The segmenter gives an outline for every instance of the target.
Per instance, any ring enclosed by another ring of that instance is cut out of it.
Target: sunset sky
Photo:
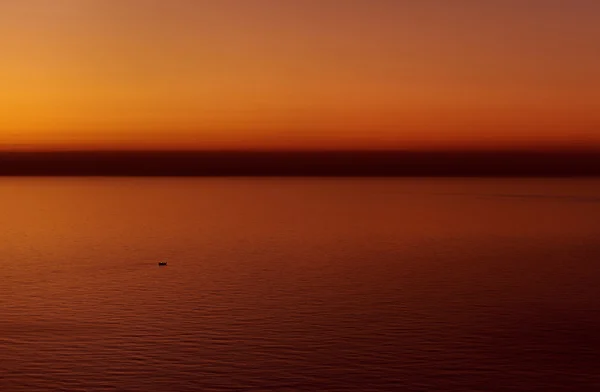
[[[454,148],[600,146],[600,0],[91,0],[5,0],[0,2],[0,149],[307,149]]]

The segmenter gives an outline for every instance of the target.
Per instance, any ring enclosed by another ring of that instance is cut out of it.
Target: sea
[[[81,391],[589,391],[600,390],[600,178],[154,178],[0,177],[0,392]]]

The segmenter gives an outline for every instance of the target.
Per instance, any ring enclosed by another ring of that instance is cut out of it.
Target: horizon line
[[[498,147],[472,148],[468,147],[446,148],[329,148],[6,148],[0,145],[0,154],[13,153],[67,153],[174,153],[274,153],[367,153],[371,154],[384,153],[467,153],[542,153],[563,154],[584,153],[582,154],[595,153],[600,154],[600,146],[566,146],[556,147],[552,146],[542,147]]]
[[[148,150],[130,151],[82,151],[64,151],[26,152],[20,151],[0,152],[0,176],[253,176],[414,176],[534,176],[553,177],[576,176],[600,176],[600,150],[577,151],[568,150],[540,151],[491,150],[485,151],[439,151],[388,150],[384,151],[354,150],[321,151],[309,150],[284,151],[280,150],[255,151],[243,150],[206,150],[152,151]]]

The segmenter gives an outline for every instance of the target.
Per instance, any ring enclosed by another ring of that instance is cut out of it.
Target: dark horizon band
[[[560,176],[600,176],[600,151],[391,151],[74,151],[0,152],[0,175],[5,176]]]

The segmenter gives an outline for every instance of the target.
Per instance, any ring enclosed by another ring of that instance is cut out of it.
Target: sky
[[[0,149],[404,149],[600,147],[600,0],[82,0],[6,0],[0,2]]]

